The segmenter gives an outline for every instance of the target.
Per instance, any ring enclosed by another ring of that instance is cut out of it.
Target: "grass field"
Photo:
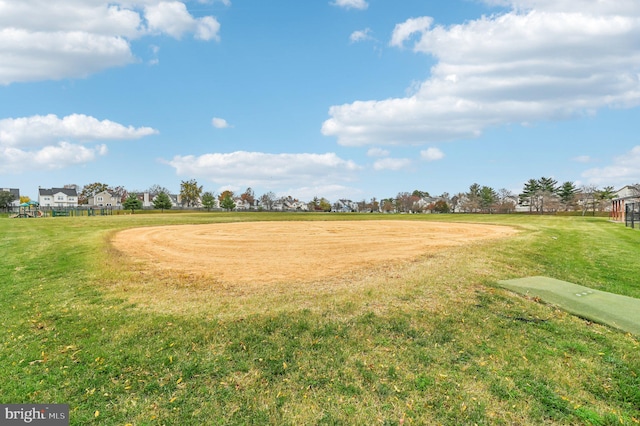
[[[314,214],[171,214],[0,220],[0,403],[69,403],[73,425],[361,424],[365,425],[436,424],[592,424],[640,424],[640,338],[585,321],[534,300],[512,294],[496,285],[496,280],[535,275],[543,275],[610,292],[640,298],[640,232],[600,218],[538,216],[454,215],[402,216]],[[109,240],[115,231],[132,227],[265,220],[376,220],[385,219],[460,221],[514,226],[523,231],[507,240],[477,242],[424,255],[416,259],[324,281],[262,289],[212,285],[208,279],[190,273],[161,275],[146,273],[110,247]]]

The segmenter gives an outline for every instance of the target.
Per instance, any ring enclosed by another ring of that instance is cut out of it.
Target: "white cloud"
[[[370,28],[367,28],[363,30],[354,31],[350,36],[350,42],[353,43],[360,42],[373,39],[372,38],[371,33],[372,32]]]
[[[401,158],[385,158],[376,161],[373,166],[374,170],[380,171],[383,170],[389,170],[396,171],[400,170],[405,169],[410,166],[413,162],[409,159]]]
[[[436,161],[444,158],[445,154],[439,149],[434,147],[429,148],[420,152],[421,156],[422,159],[428,161]]]
[[[352,9],[364,10],[368,8],[368,3],[364,0],[336,0],[330,4],[332,4],[332,5],[345,8],[348,9]]]
[[[43,116],[39,115],[28,117],[0,119],[0,146],[40,146],[66,139],[73,139],[79,141],[116,140],[135,139],[159,133],[155,129],[148,127],[139,127],[127,126],[108,120],[99,120],[93,117],[81,114],[74,114],[61,118],[53,114]]]
[[[199,18],[196,25],[195,32],[195,39],[206,41],[213,40],[220,41],[219,33],[220,29],[220,24],[214,17],[206,16],[208,17]]]
[[[106,155],[108,151],[106,145],[99,145],[91,148],[76,144],[72,144],[67,142],[60,142],[56,145],[46,146],[38,150],[29,151],[11,147],[7,147],[0,145],[0,174],[11,173],[15,174],[28,172],[30,170],[55,170],[60,169],[74,165],[79,165],[94,161],[97,157]]]
[[[108,153],[107,145],[84,146],[99,141],[136,139],[158,133],[154,128],[126,126],[109,120],[99,120],[90,116],[75,114],[61,118],[51,114],[44,116],[36,116],[4,119],[0,120],[0,173],[14,173],[27,172],[32,168],[43,170],[61,169],[69,166],[88,163]]]
[[[237,151],[229,153],[212,153],[199,156],[176,156],[170,160],[164,162],[176,170],[177,175],[204,179],[222,185],[227,185],[237,187],[265,187],[275,191],[290,187],[300,188],[340,184],[354,179],[354,174],[361,168],[353,162],[339,158],[335,153],[317,154],[306,153],[292,154],[287,153],[275,154],[256,152]]]
[[[96,0],[68,0],[64,2],[45,2],[38,0],[28,0],[14,1],[0,0],[0,85],[20,82],[83,77],[107,68],[127,65],[137,61],[131,50],[130,42],[146,35],[168,35],[179,39],[186,33],[193,33],[195,38],[203,40],[219,40],[220,25],[214,17],[208,16],[196,18],[189,13],[184,2],[153,0],[110,1]]]
[[[340,144],[352,146],[392,144],[416,145],[443,141],[478,137],[487,127],[507,124],[566,119],[607,107],[632,107],[640,104],[640,49],[635,40],[640,39],[640,1],[598,2],[583,0],[523,0],[508,3],[514,7],[507,13],[485,17],[448,27],[434,26],[431,17],[413,18],[397,25],[389,43],[397,47],[408,46],[415,52],[431,55],[437,60],[429,79],[423,82],[409,96],[382,100],[357,101],[348,104],[332,106],[329,110],[330,118],[323,123],[322,134],[337,137]]]
[[[150,4],[145,7],[145,14],[149,31],[153,33],[160,34],[165,33],[173,37],[178,39],[188,32],[194,32],[196,38],[203,40],[219,39],[218,33],[221,26],[214,17],[194,18],[189,12],[185,4],[179,1],[161,1]]]
[[[399,47],[403,47],[404,42],[415,33],[426,34],[433,23],[433,18],[429,17],[421,17],[419,18],[412,18],[402,23],[396,25],[393,31],[390,43],[391,46]]]
[[[45,32],[31,32],[23,29],[5,28],[0,31],[0,85],[16,82],[34,81],[52,79],[60,79],[68,77],[83,77],[107,68],[126,65],[134,62],[134,58],[130,50],[129,42],[120,37],[114,37],[77,31],[49,33]]]
[[[217,117],[214,117],[212,120],[212,124],[215,128],[222,129],[226,128],[231,127],[227,121],[225,119]]]
[[[632,148],[629,152],[617,157],[613,159],[612,164],[601,168],[594,168],[586,170],[581,176],[587,179],[588,183],[598,185],[620,187],[629,184],[640,182],[640,169],[637,164],[640,164],[640,145]]]
[[[374,157],[386,157],[390,155],[390,151],[381,148],[375,147],[374,148],[370,148],[367,152],[367,156]]]

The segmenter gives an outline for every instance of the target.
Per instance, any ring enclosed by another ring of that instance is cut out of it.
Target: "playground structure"
[[[19,208],[18,213],[10,217],[14,218],[28,218],[43,217],[43,212],[39,208],[39,203],[34,201],[31,201],[20,204]]]

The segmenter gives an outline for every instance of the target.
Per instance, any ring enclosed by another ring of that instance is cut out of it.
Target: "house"
[[[236,206],[235,209],[238,210],[249,210],[253,208],[253,206],[250,202],[245,199],[242,199],[242,197],[234,197],[234,202]]]
[[[610,219],[614,221],[625,221],[625,212],[627,204],[640,203],[640,185],[626,185],[614,193],[614,197],[611,201]]]
[[[153,207],[156,199],[160,194],[156,194],[152,196],[148,193],[144,193],[142,201],[143,201],[143,207]],[[182,202],[180,194],[166,194],[170,200],[172,208],[182,208]],[[201,204],[200,198],[197,203]],[[218,202],[216,198],[216,207]]]
[[[290,195],[286,197],[282,197],[274,202],[272,206],[272,211],[308,211],[308,204],[292,198]]]
[[[153,207],[153,204],[149,193],[147,192],[143,192],[145,193],[138,193],[136,194],[136,198],[141,201],[143,209]]]
[[[333,210],[339,212],[358,212],[359,208],[358,203],[347,199],[339,199],[333,206]]]
[[[76,188],[50,188],[52,189],[39,188],[38,198],[38,202],[41,207],[62,207],[69,208],[78,206],[78,196]]]
[[[88,206],[99,207],[121,207],[121,200],[119,196],[113,195],[107,191],[102,191],[92,196],[88,197],[87,202]]]
[[[7,192],[13,195],[13,200],[10,204],[9,206],[12,207],[18,207],[20,204],[20,194],[19,189],[9,188],[1,188],[0,186],[0,192]]]

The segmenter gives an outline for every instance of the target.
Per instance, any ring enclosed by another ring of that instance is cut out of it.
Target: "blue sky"
[[[124,1],[72,0],[57,2],[0,0],[0,187],[20,188],[21,194],[36,197],[38,188],[99,182],[141,191],[157,184],[178,193],[181,181],[194,179],[207,190],[219,193],[227,188],[240,193],[250,186],[258,196],[268,191],[305,200],[317,197],[363,199],[391,197],[416,188],[433,194],[465,192],[473,182],[519,193],[525,181],[544,176],[583,185],[620,187],[640,181],[640,3],[635,0],[598,1],[592,0],[215,0],[181,1],[135,0]]]

